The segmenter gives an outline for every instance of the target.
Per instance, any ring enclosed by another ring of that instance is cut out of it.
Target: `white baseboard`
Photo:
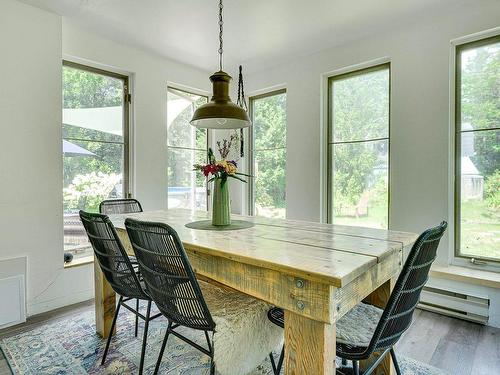
[[[87,290],[63,296],[50,300],[38,302],[36,303],[28,304],[28,316],[36,315],[56,309],[81,302],[87,301],[94,298],[94,289]]]

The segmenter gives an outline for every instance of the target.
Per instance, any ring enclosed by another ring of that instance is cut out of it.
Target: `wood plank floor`
[[[487,375],[500,374],[500,329],[485,326],[421,310],[416,310],[413,324],[396,346],[396,352],[447,371],[453,375]]]
[[[487,375],[500,374],[500,329],[480,325],[420,310],[416,310],[412,327],[405,334],[397,345],[396,352],[419,361],[430,364],[447,371],[452,375]],[[93,301],[83,303],[63,308],[31,318],[25,324],[0,330],[0,338],[11,336],[34,328],[49,321],[60,320],[94,308]],[[7,366],[0,353],[0,375],[9,374]]]

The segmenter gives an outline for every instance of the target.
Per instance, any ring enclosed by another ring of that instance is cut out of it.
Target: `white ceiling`
[[[471,1],[467,0],[224,0],[224,53],[226,65],[233,66],[242,63],[247,71],[257,71],[283,62],[293,57],[307,55],[329,47],[351,41],[381,30],[422,19]],[[217,67],[218,31],[217,18],[218,0],[23,0],[24,2],[66,16],[84,28],[114,40],[133,45],[178,61],[210,71],[215,71]]]

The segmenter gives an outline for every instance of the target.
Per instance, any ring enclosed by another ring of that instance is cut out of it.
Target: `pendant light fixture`
[[[223,71],[223,7],[222,0],[219,0],[219,71],[210,76],[210,80],[213,86],[213,95],[209,103],[203,105],[196,109],[190,122],[192,125],[198,128],[223,129],[235,129],[249,127],[251,124],[248,114],[242,107],[231,102],[229,94],[229,83],[232,78],[228,74]]]

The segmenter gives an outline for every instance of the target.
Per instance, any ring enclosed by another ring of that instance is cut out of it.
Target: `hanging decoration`
[[[223,7],[222,0],[219,0],[219,71],[214,73],[210,78],[213,86],[213,95],[210,102],[199,107],[194,113],[190,123],[197,128],[226,129],[236,129],[248,127],[252,124],[246,110],[240,106],[233,103],[230,98],[229,93],[229,83],[231,78],[227,73],[223,71]]]
[[[242,67],[240,64],[239,69],[238,89],[237,104],[238,105],[242,108],[248,113],[248,108],[246,102],[244,90],[243,78],[242,71]],[[244,135],[243,128],[241,128],[240,131],[240,157],[244,157]]]

